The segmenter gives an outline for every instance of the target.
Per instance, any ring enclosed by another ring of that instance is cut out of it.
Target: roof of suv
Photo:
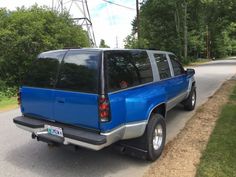
[[[52,51],[43,52],[43,53],[60,51],[75,50],[80,50],[95,51],[132,51],[130,50],[135,51],[133,50],[142,51],[149,51],[153,52],[164,53],[173,54],[172,52],[164,51],[157,50],[147,49],[129,49],[113,48],[66,48],[66,49],[50,50]]]

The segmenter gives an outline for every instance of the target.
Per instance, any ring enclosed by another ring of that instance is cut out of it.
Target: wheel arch
[[[185,98],[186,99],[187,99],[193,87],[197,88],[196,87],[196,81],[194,76],[190,78],[189,81],[187,92],[187,94]]]
[[[195,87],[196,87],[196,83],[195,79],[192,83],[192,88]]]
[[[166,108],[166,103],[162,102],[164,103],[161,103],[152,108],[150,112],[149,113],[148,120],[146,121],[149,121],[152,114],[155,113],[156,114],[157,113],[161,114],[165,119],[166,115],[166,111],[167,113]]]

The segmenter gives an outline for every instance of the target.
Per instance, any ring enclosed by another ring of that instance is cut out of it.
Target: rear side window
[[[144,51],[109,51],[105,52],[105,58],[107,70],[108,90],[111,91],[115,91],[147,83],[153,81],[153,78],[151,66],[149,59],[146,52]]]
[[[166,79],[171,77],[171,74],[169,64],[167,59],[166,54],[154,54],[154,57],[156,61],[160,77],[161,80]]]
[[[65,55],[65,51],[50,51],[52,52],[47,52],[43,53],[38,56],[37,60],[34,61],[30,69],[26,75],[23,82],[23,85],[32,87],[47,88],[53,88],[56,82],[56,78],[58,70],[58,67],[60,62],[64,56]]]
[[[98,91],[98,75],[99,75],[98,71],[98,67],[101,54],[98,52],[78,50],[71,50],[66,56],[61,65],[58,82],[56,88],[66,90],[82,92],[93,93],[97,93]]]
[[[181,64],[177,61],[177,57],[173,55],[169,55],[172,65],[174,73],[175,77],[176,76],[180,75],[185,74],[185,71]]]

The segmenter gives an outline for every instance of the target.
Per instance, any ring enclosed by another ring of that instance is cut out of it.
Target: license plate
[[[63,133],[62,128],[51,126],[48,125],[47,128],[47,130],[49,134],[61,137],[63,137]]]

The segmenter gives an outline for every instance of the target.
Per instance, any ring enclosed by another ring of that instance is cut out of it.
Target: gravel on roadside
[[[194,177],[196,173],[196,167],[199,163],[202,151],[204,150],[207,144],[209,138],[221,111],[222,106],[227,102],[230,93],[236,83],[236,82],[233,78],[232,80],[226,81],[221,87],[213,96],[209,97],[208,101],[198,108],[195,114],[187,123],[185,127],[172,141],[167,144],[163,153],[161,157],[157,161],[153,163],[149,169],[144,175],[144,177]]]

